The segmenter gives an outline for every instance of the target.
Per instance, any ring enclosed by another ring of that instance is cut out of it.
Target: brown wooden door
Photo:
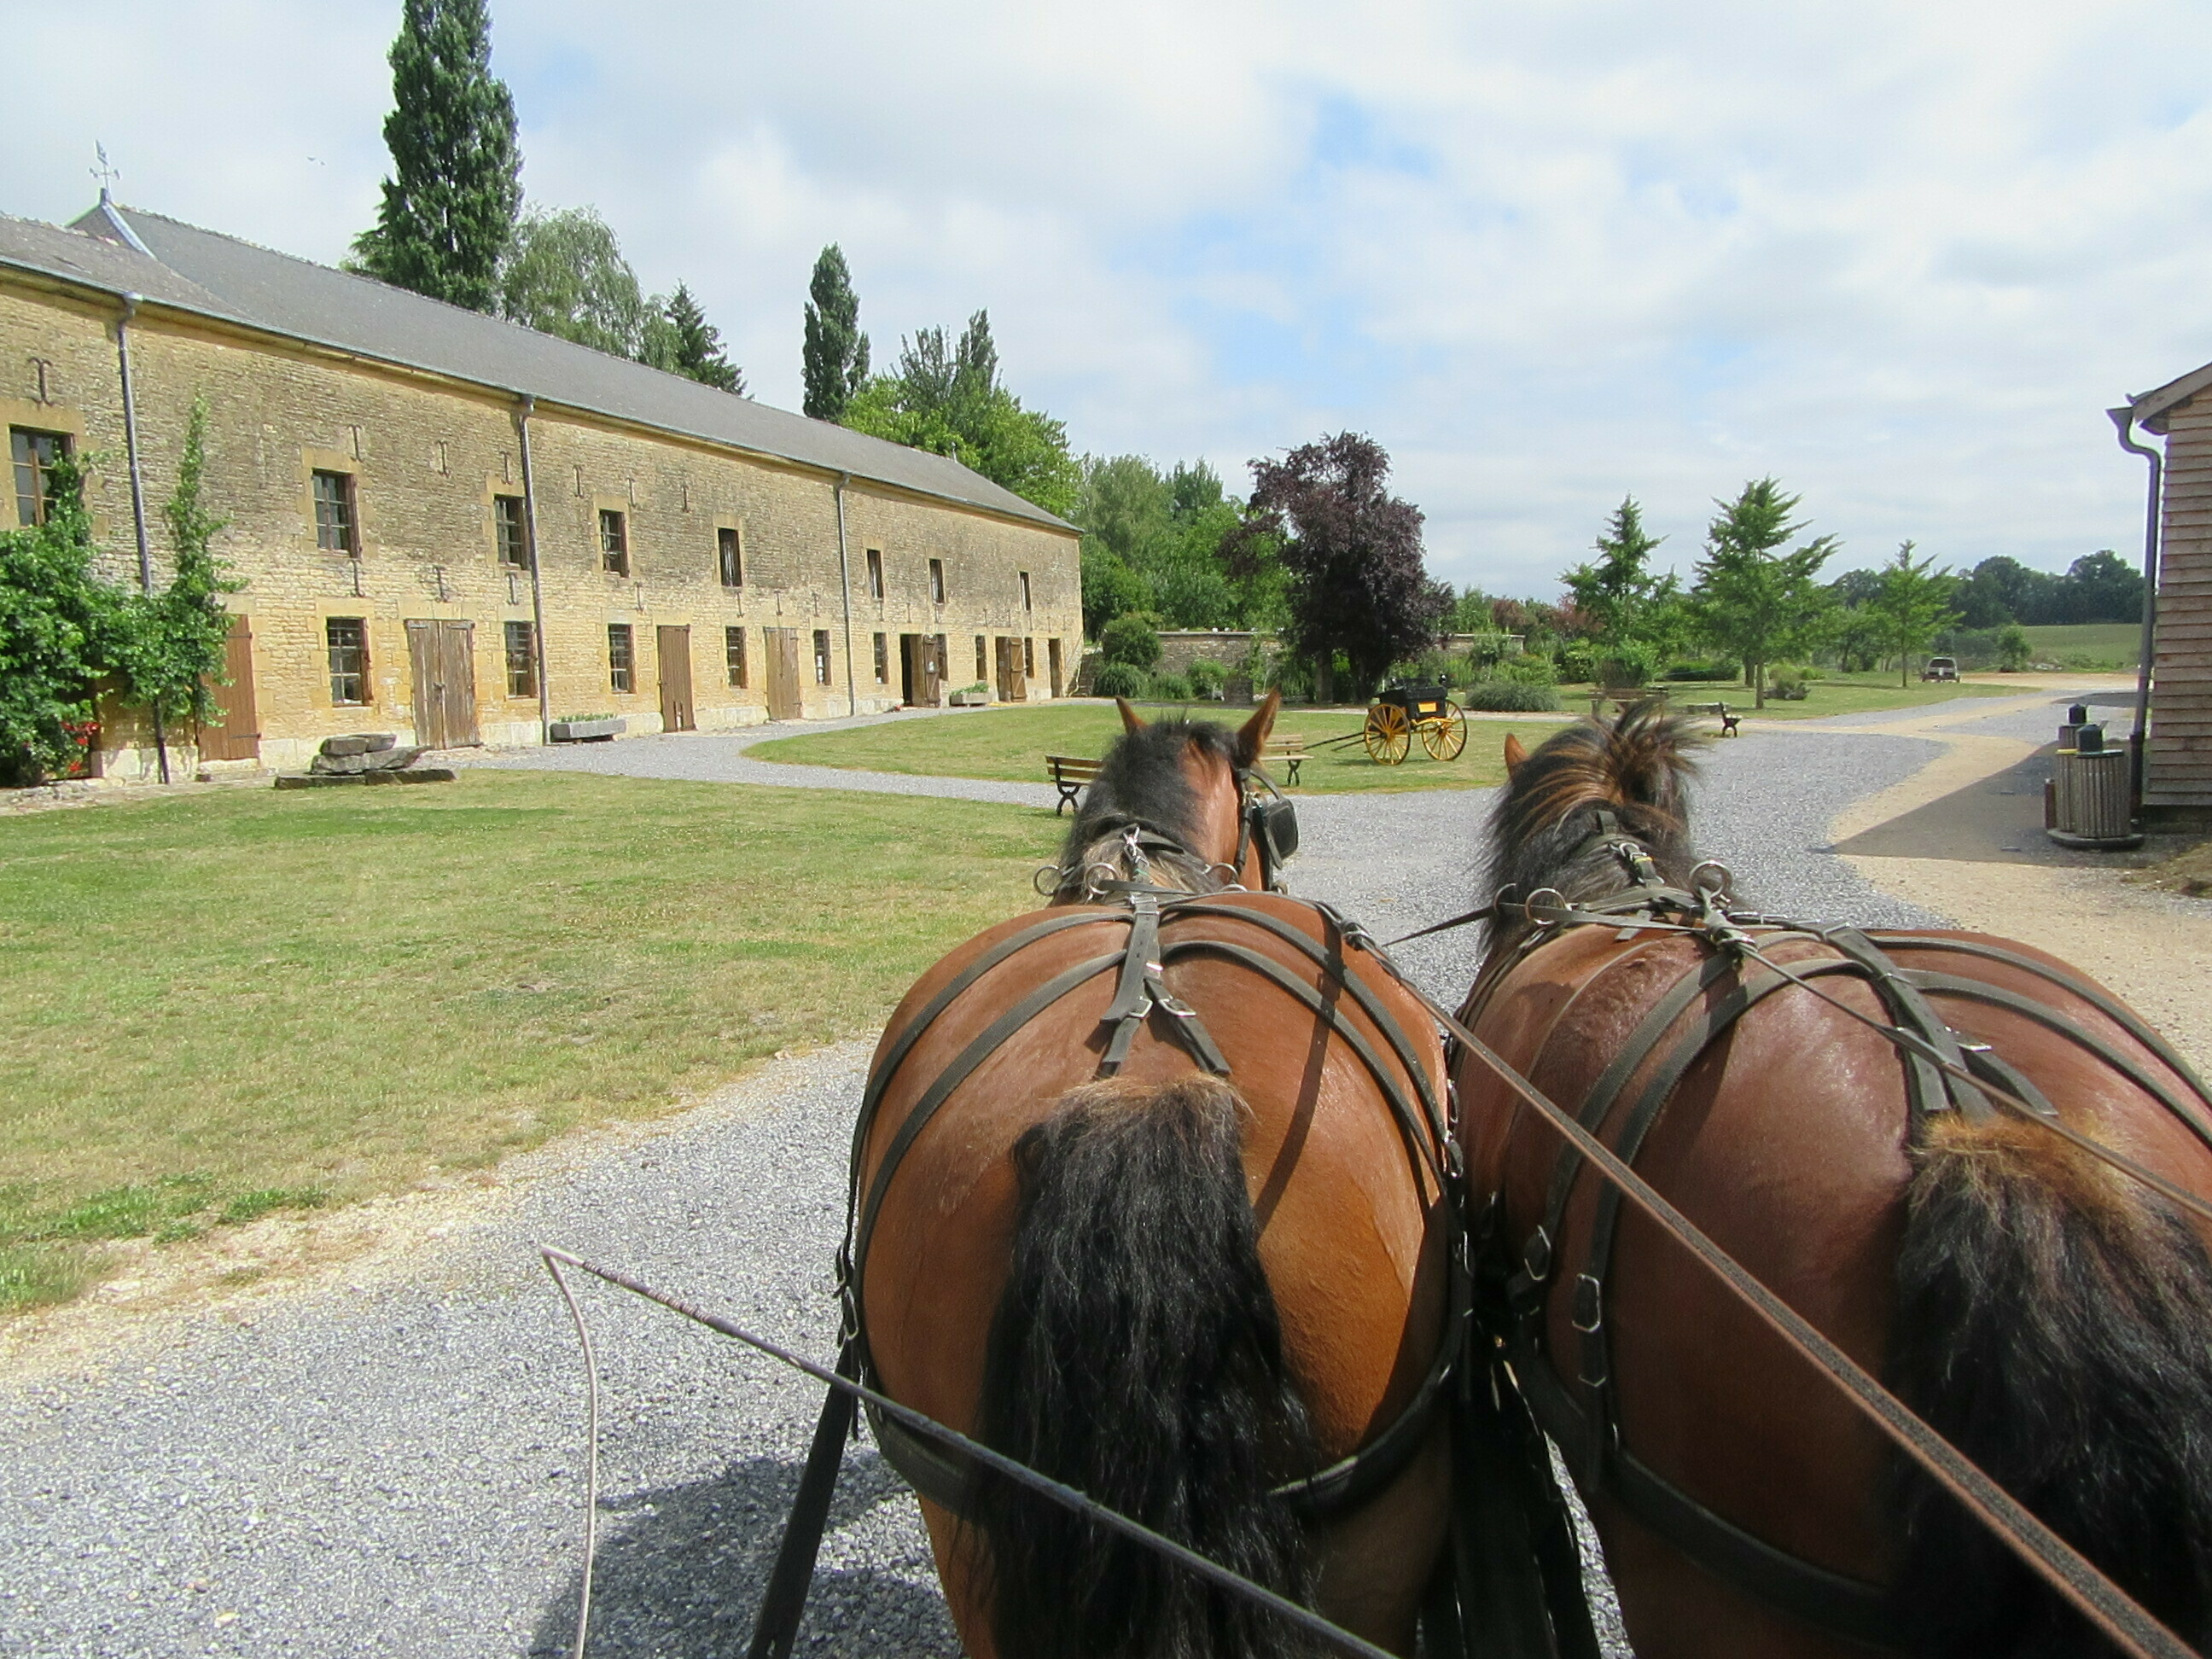
[[[664,732],[696,730],[693,708],[690,627],[662,625],[658,628],[657,641],[661,712]]]
[[[1048,659],[1050,695],[1054,699],[1060,699],[1064,694],[1062,647],[1060,640],[1055,637],[1048,640]]]
[[[768,659],[768,709],[771,720],[792,720],[803,718],[803,695],[801,690],[799,631],[793,629],[763,629]]]
[[[226,642],[225,671],[227,683],[210,686],[217,708],[219,723],[203,726],[199,738],[201,757],[210,761],[258,759],[259,732],[252,666],[251,628],[246,616],[233,614]]]
[[[1025,683],[1023,676],[1019,640],[1000,636],[994,640],[997,696],[1000,702],[1012,702],[1024,700]]]
[[[409,620],[405,623],[412,676],[415,741],[421,746],[441,750],[479,744],[473,655],[473,623],[466,620]]]
[[[902,700],[911,707],[934,707],[941,705],[943,682],[940,641],[936,635],[903,635],[900,636],[902,680]]]

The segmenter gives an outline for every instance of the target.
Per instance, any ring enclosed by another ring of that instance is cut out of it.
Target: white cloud
[[[1066,418],[1080,447],[1242,461],[1351,424],[1392,448],[1401,488],[1429,513],[1432,562],[1453,580],[1534,589],[1587,544],[1607,506],[1632,489],[1681,557],[1692,556],[1711,498],[1771,470],[1866,563],[1905,536],[1959,562],[2003,550],[2050,566],[2134,537],[2142,475],[2114,447],[2101,408],[2212,358],[2212,120],[2197,83],[2212,21],[2179,3],[1647,3],[1608,0],[1542,6],[974,3],[957,9],[839,0],[796,9],[672,0],[614,13],[574,0],[500,0],[495,58],[518,95],[532,197],[600,207],[650,285],[688,280],[769,400],[795,404],[799,306],[814,252],[836,239],[852,259],[880,359],[905,331],[989,307],[1016,390]],[[374,213],[393,15],[297,0],[60,10],[6,1],[11,41],[40,69],[0,111],[9,212],[65,218],[89,199],[92,140],[106,139],[128,200],[325,260]]]

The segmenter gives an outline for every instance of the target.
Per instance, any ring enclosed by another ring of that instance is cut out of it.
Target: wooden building
[[[2134,424],[2166,441],[2148,736],[2144,759],[2143,811],[2148,824],[2203,825],[2212,819],[2212,364],[2130,401]]]
[[[788,413],[511,324],[106,200],[68,228],[0,217],[0,422],[9,429],[15,489],[0,493],[0,529],[38,517],[46,462],[67,451],[91,462],[88,494],[104,569],[120,580],[140,578],[130,461],[136,456],[155,580],[167,580],[161,518],[193,400],[209,404],[207,503],[228,524],[216,547],[240,579],[222,726],[181,735],[184,763],[297,766],[330,734],[383,729],[428,746],[538,743],[565,716],[618,714],[632,732],[721,727],[932,702],[976,679],[1012,701],[1063,695],[1080,656],[1079,544],[1073,528],[954,461]],[[102,738],[107,771],[132,777],[151,768],[144,733],[111,719]]]

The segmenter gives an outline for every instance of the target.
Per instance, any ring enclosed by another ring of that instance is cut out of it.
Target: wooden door
[[[479,744],[473,653],[473,623],[466,620],[409,620],[405,623],[412,677],[415,743],[426,748],[446,749]]]
[[[803,695],[801,690],[799,631],[794,629],[763,629],[768,658],[768,708],[770,720],[793,720],[803,718]]]
[[[1023,675],[1018,640],[1000,636],[994,640],[995,663],[998,699],[1005,703],[1023,701],[1025,696],[1025,682]]]
[[[233,614],[225,646],[225,673],[228,683],[210,685],[217,707],[219,724],[203,726],[198,738],[201,757],[209,760],[258,760],[259,735],[252,656],[252,634],[247,617]]]
[[[690,627],[662,625],[658,628],[657,646],[661,713],[664,732],[691,731],[696,728],[694,720]]]
[[[1064,694],[1064,684],[1061,641],[1054,636],[1048,641],[1048,653],[1050,695],[1053,699],[1060,699]]]
[[[942,707],[944,699],[945,663],[945,637],[940,635],[921,637],[923,678],[921,699],[924,706]]]

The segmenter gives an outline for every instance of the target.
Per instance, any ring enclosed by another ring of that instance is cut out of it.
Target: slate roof
[[[0,216],[0,262],[201,313],[300,341],[329,346],[584,410],[1064,529],[1065,522],[955,461],[766,405],[526,328],[166,217],[104,201],[67,228]]]

